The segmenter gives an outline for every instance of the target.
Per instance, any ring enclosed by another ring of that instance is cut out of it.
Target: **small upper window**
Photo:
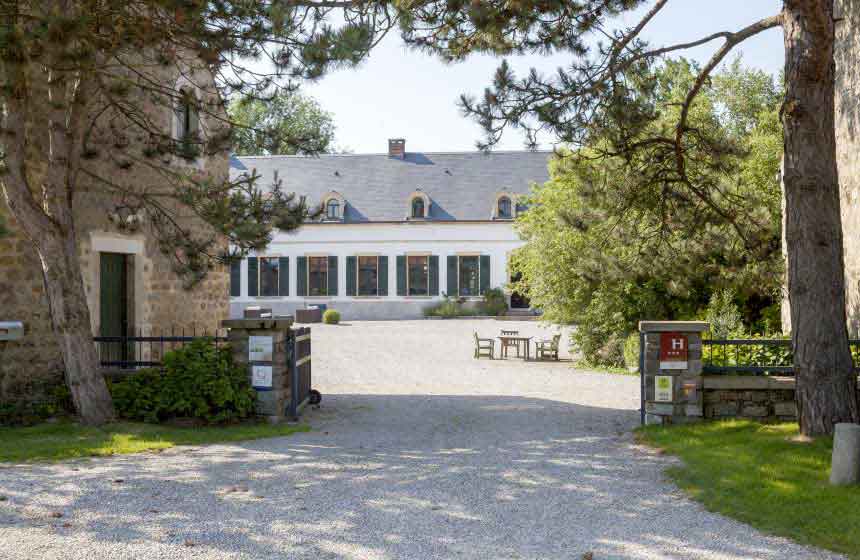
[[[411,215],[412,218],[425,218],[425,204],[423,198],[417,196],[412,200]]]
[[[331,220],[335,220],[340,219],[340,202],[336,199],[330,199],[326,205],[326,218]]]
[[[198,155],[199,143],[199,114],[196,103],[196,99],[192,90],[188,88],[182,88],[179,93],[175,108],[176,126],[176,139],[179,143],[179,147],[180,155],[192,159]]]
[[[507,219],[512,218],[512,206],[511,199],[507,197],[501,197],[498,201],[498,210],[497,214],[499,218]]]

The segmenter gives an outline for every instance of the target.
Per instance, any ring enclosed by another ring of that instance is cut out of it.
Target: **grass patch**
[[[637,371],[632,372],[625,367],[620,367],[601,365],[594,365],[584,361],[574,362],[574,367],[582,370],[620,375],[634,376],[639,377],[639,372]]]
[[[799,433],[796,424],[761,425],[757,423],[737,420],[670,427],[650,426],[639,429],[638,437],[644,443],[661,449],[682,459],[684,466],[670,468],[667,473],[675,483],[708,509],[744,522],[768,533],[787,537],[799,543],[822,547],[860,560],[860,487],[831,487],[828,482],[832,449],[832,438],[820,438],[810,443],[801,443],[790,440]]]
[[[166,449],[179,445],[196,445],[239,441],[289,435],[298,432],[307,432],[309,428],[303,425],[248,423],[222,426],[176,427],[165,425],[124,422],[112,423],[102,427],[85,427],[73,422],[61,422],[18,428],[0,428],[0,461],[7,462],[38,461],[51,461],[93,456],[105,456]]]

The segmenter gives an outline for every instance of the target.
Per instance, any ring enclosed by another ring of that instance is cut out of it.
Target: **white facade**
[[[239,269],[239,288],[233,287],[235,297],[231,297],[231,315],[238,318],[248,306],[270,307],[275,315],[291,315],[297,309],[319,304],[339,310],[344,320],[419,318],[423,315],[422,308],[439,302],[448,290],[448,256],[471,256],[482,255],[490,258],[489,287],[504,289],[510,280],[508,262],[511,252],[523,244],[510,220],[476,222],[459,221],[443,223],[430,221],[370,223],[309,223],[292,233],[278,233],[265,252],[255,257],[287,257],[289,261],[289,287],[287,296],[249,296],[248,259],[243,259]],[[397,257],[405,255],[433,255],[438,257],[438,296],[397,296]],[[384,296],[347,296],[347,256],[387,256],[388,293]],[[299,296],[298,258],[313,256],[337,257],[337,294],[323,297]]]

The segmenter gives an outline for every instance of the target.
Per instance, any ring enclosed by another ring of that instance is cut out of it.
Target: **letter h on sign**
[[[676,333],[661,333],[660,344],[660,368],[664,369],[679,370],[687,368],[688,351],[687,335]]]

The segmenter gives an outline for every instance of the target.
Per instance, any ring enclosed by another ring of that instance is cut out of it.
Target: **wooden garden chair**
[[[494,339],[479,338],[478,333],[474,332],[475,345],[474,354],[474,358],[478,359],[483,356],[494,359],[494,347],[495,343]]]
[[[549,358],[559,362],[559,346],[561,335],[557,334],[550,339],[539,341],[536,344],[536,359],[542,359]]]
[[[506,357],[509,348],[512,347],[516,348],[518,358],[520,354],[519,345],[519,341],[515,340],[506,339],[502,338],[500,352],[504,358]],[[519,337],[519,331],[515,330],[506,330],[502,329],[501,332],[501,336],[504,337],[508,336],[515,337]]]

